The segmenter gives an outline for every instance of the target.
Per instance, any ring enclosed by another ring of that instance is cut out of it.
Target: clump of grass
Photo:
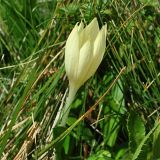
[[[160,43],[159,10],[159,1],[135,1],[131,2],[121,1],[92,1],[87,0],[83,1],[46,1],[11,1],[2,0],[0,4],[0,114],[0,155],[1,159],[50,159],[56,155],[57,159],[87,159],[92,160],[101,158],[106,159],[158,159],[160,156],[157,151],[159,147],[159,124],[158,119],[159,115],[160,95],[159,91],[160,79],[159,81],[160,74],[159,61]],[[64,67],[64,50],[65,42],[74,25],[81,20],[86,24],[91,21],[96,16],[100,25],[107,23],[107,39],[105,56],[97,72],[79,91],[73,104],[67,123],[67,128],[57,128],[53,129],[54,120],[60,106],[64,106],[67,93],[68,81],[65,74]],[[118,79],[115,78],[119,75]]]

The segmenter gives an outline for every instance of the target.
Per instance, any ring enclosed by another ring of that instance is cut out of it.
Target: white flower
[[[106,41],[106,31],[107,29],[105,24],[100,31],[99,26],[96,18],[94,18],[89,25],[87,25],[84,29],[84,25],[82,21],[79,25],[77,23],[71,32],[66,42],[65,51],[65,67],[67,76],[69,80],[69,95],[66,101],[66,103],[63,109],[59,109],[59,111],[55,119],[54,125],[52,126],[56,126],[58,122],[60,126],[65,126],[68,116],[70,110],[70,106],[74,99],[76,93],[81,86],[95,73],[102,60],[105,51]]]
[[[77,24],[76,24],[69,36],[66,43],[65,52],[65,65],[66,73],[68,77],[69,81],[70,89],[73,88],[77,90],[95,73],[102,60],[105,51],[106,41],[106,25],[104,25],[100,31],[99,26],[96,18],[94,18],[89,25],[87,25],[84,29],[84,25],[82,21],[79,25]]]

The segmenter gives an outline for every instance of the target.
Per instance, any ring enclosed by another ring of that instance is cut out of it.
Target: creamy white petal
[[[105,50],[106,42],[106,25],[104,25],[98,34],[94,43],[94,48],[93,55],[95,56],[99,56],[103,54]]]
[[[90,39],[91,43],[95,41],[93,40],[95,40],[97,36],[99,31],[99,27],[98,23],[97,18],[95,18],[90,22],[89,26],[88,24],[84,30],[85,30],[85,39]]]
[[[78,31],[79,33],[84,29],[84,25],[82,21],[81,21],[79,25],[78,26]]]
[[[78,79],[80,83],[82,83],[81,85],[84,83],[86,72],[88,72],[88,70],[91,58],[92,58],[92,52],[91,45],[90,41],[87,41],[82,47],[80,51],[79,62],[78,68],[77,77],[79,77]]]
[[[101,30],[98,34],[98,35],[94,43],[93,57],[91,66],[90,67],[88,73],[87,78],[89,78],[94,74],[101,62],[105,51],[106,43],[106,25],[104,25]]]
[[[79,35],[80,39],[80,43],[79,44],[80,48],[83,46],[86,41],[85,40],[84,30],[82,31],[81,31]]]
[[[79,43],[79,47],[81,48],[85,42],[84,41],[84,37],[85,39],[84,34],[84,25],[82,21],[79,26],[79,38],[80,42]]]
[[[67,75],[70,81],[71,80],[75,78],[75,73],[76,75],[78,65],[79,57],[79,38],[78,27],[76,24],[69,36],[66,42],[65,51],[65,67]]]

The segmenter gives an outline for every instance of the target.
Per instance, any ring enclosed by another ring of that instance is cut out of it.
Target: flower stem
[[[73,101],[75,97],[77,90],[78,89],[72,86],[70,86],[69,93],[69,94],[66,100],[66,103],[62,112],[60,126],[65,126],[66,123],[68,118],[69,113],[71,108],[71,104]]]

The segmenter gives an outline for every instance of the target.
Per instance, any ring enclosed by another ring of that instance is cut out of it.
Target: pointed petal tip
[[[80,32],[84,29],[84,25],[82,21],[81,21],[79,25],[78,26],[78,31]]]
[[[97,17],[93,17],[95,18],[90,22],[95,21],[93,22],[98,22],[97,19]]]

